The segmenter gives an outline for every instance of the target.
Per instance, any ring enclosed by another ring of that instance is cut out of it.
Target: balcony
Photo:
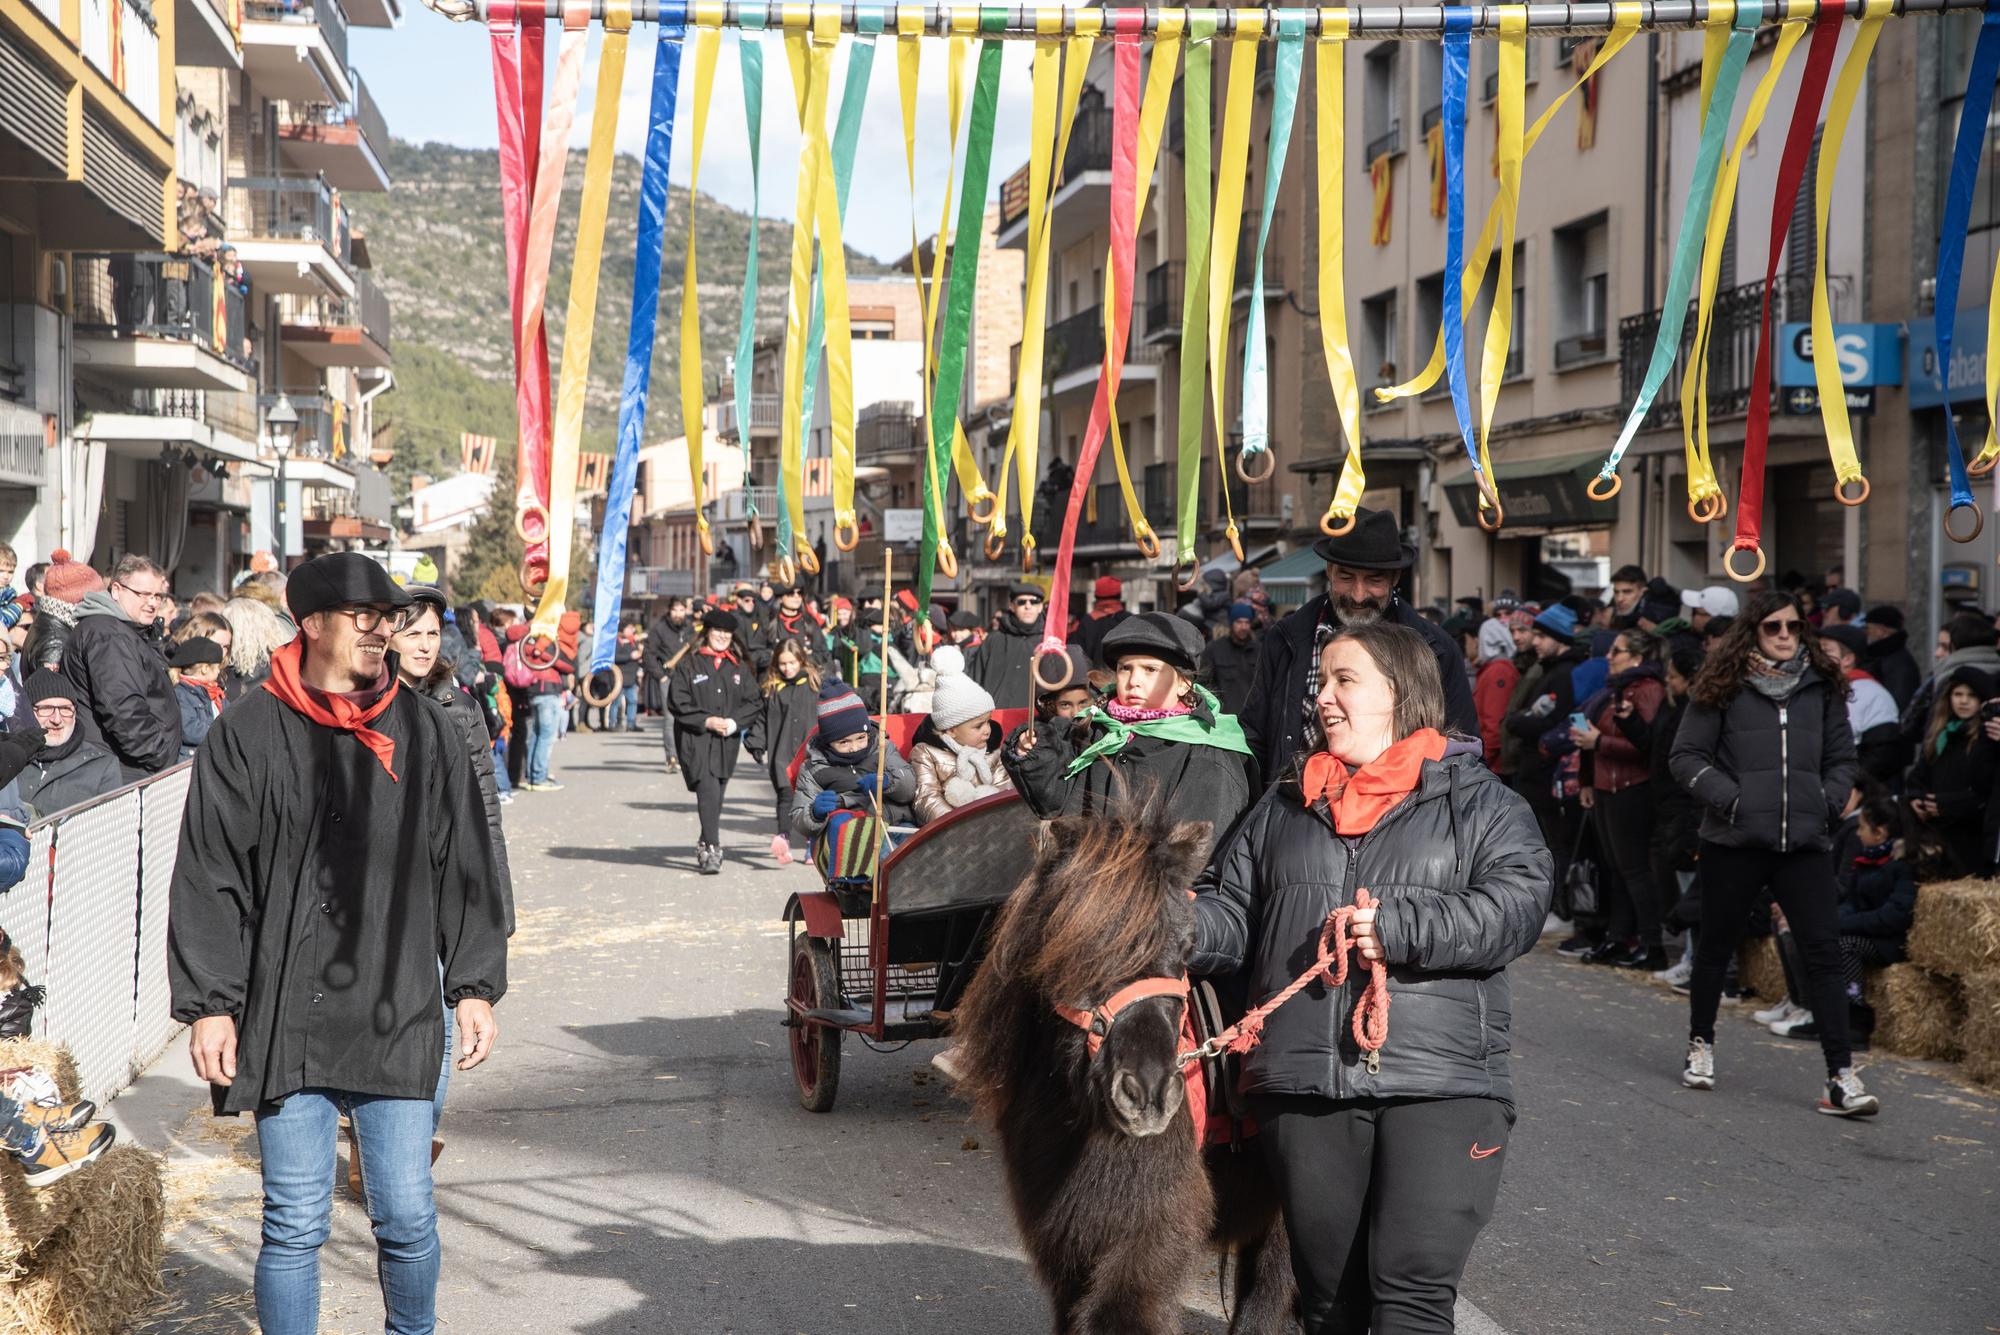
[[[1104,313],[1101,304],[1048,326],[1045,335],[1043,380],[1049,394],[1058,397],[1081,390],[1093,390],[1105,356]],[[1165,353],[1161,345],[1128,342],[1122,384],[1141,378],[1151,379]]]
[[[1244,213],[1240,231],[1233,288],[1235,302],[1244,302],[1250,297],[1254,276],[1258,229],[1261,222],[1261,209]],[[1263,295],[1265,299],[1281,299],[1285,292],[1285,248],[1277,241],[1283,232],[1285,217],[1282,209],[1274,210],[1267,240],[1263,276]]]
[[[348,102],[354,95],[348,81],[348,23],[338,0],[243,0],[242,38],[244,67],[257,91],[272,99],[295,104]]]
[[[1554,346],[1554,366],[1558,370],[1598,363],[1606,359],[1608,351],[1608,341],[1605,330],[1601,327],[1596,330],[1559,339]]]
[[[403,6],[398,0],[342,0],[344,11],[349,23],[354,27],[393,28],[400,26],[403,15]]]
[[[161,108],[159,36],[151,5],[132,0],[80,0],[78,11],[81,51],[86,61],[123,93],[126,99],[150,122],[159,121]]]
[[[1113,121],[1112,110],[1100,101],[1083,105],[1077,113],[1049,202],[1051,253],[1060,253],[1104,224],[1109,198]],[[999,245],[1026,248],[1028,208],[1025,167],[1003,184],[1001,192],[1001,221],[997,239]]]
[[[338,192],[318,176],[279,176],[230,179],[227,186],[225,211],[229,236],[249,279],[260,292],[354,296],[355,284],[351,268],[351,234]]]
[[[750,398],[750,428],[752,436],[776,437],[781,434],[782,410],[781,395],[753,393]],[[716,405],[716,431],[723,439],[742,440],[734,395],[723,396]]]
[[[78,426],[79,437],[104,444],[109,453],[140,459],[157,459],[164,448],[179,447],[200,457],[245,464],[259,462],[257,397],[251,392],[223,392],[188,389],[130,389],[110,410],[93,412]]]
[[[281,338],[286,348],[313,366],[382,367],[390,366],[389,303],[385,294],[365,271],[354,273],[355,295],[351,297],[288,294],[280,299]]]
[[[1708,404],[1711,419],[1745,415],[1753,393],[1773,394],[1772,385],[1752,385],[1755,356],[1765,285],[1759,281],[1719,293],[1714,306],[1708,364]],[[1619,322],[1620,400],[1633,402],[1641,387],[1659,329],[1659,310],[1625,318]],[[1649,427],[1664,427],[1681,421],[1679,390],[1697,325],[1691,305],[1673,367],[1644,424]],[[1771,313],[1773,326],[1781,325],[1797,311],[1801,319],[1810,306],[1810,289],[1792,292],[1782,279],[1772,290]]]
[[[748,523],[752,504],[763,523],[768,526],[774,524],[777,511],[776,486],[754,486],[747,489],[734,485],[705,507],[711,522],[719,525]]]
[[[244,66],[240,36],[242,21],[242,0],[174,0],[175,20],[175,64],[185,66],[239,70]]]
[[[1144,338],[1146,343],[1177,341],[1180,335],[1183,305],[1183,264],[1179,261],[1171,261],[1156,266],[1147,273],[1145,281]]]
[[[285,158],[302,172],[320,174],[331,186],[344,191],[385,192],[391,185],[380,156],[389,145],[389,133],[380,110],[358,74],[349,71],[353,96],[345,102],[321,102],[290,105],[278,128],[278,139]]]
[[[287,479],[309,485],[353,492],[355,486],[354,463],[344,402],[328,396],[288,392],[289,401],[299,420],[292,434],[292,447],[285,461]],[[267,462],[275,462],[275,449],[271,447],[271,431],[267,426],[261,440]],[[279,396],[267,394],[257,396],[260,416],[266,415]]]
[[[856,426],[856,454],[858,462],[883,466],[914,465],[922,459],[925,446],[924,421],[915,404],[901,401],[888,401],[869,405],[859,411]]]
[[[75,343],[77,370],[87,378],[122,387],[246,391],[254,386],[256,368],[248,353],[249,335],[243,291],[219,278],[215,266],[179,254],[75,255]]]
[[[1402,134],[1400,121],[1391,119],[1382,133],[1369,140],[1366,145],[1362,165],[1364,169],[1382,157],[1401,153],[1403,149]]]

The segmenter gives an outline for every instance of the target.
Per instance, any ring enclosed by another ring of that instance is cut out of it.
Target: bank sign
[[[1940,367],[1933,321],[1927,319],[1913,320],[1908,324],[1907,362],[1908,403],[1911,408],[1937,408],[1951,402],[1980,401],[1984,396],[1988,309],[1960,310],[1954,324],[1949,375],[1945,375]]]
[[[1835,349],[1849,411],[1872,414],[1875,406],[1875,386],[1901,384],[1903,376],[1902,326],[1895,324],[1837,324],[1833,326]],[[1780,326],[1778,377],[1781,409],[1790,414],[1815,414],[1819,407],[1813,363],[1813,335],[1809,323],[1791,323]]]

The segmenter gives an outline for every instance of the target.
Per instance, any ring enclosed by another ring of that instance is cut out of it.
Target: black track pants
[[[1454,1329],[1458,1285],[1476,1236],[1493,1213],[1513,1114],[1505,1103],[1485,1098],[1371,1100],[1339,1103],[1311,1097],[1264,1097],[1253,1100],[1262,1151],[1280,1185],[1305,1335],[1449,1335]]]
[[[700,830],[699,838],[703,843],[720,845],[720,817],[724,799],[726,784],[721,778],[711,776],[698,781],[695,788]]]
[[[1642,782],[1617,791],[1601,791],[1596,794],[1594,816],[1603,851],[1616,864],[1621,890],[1611,903],[1609,933],[1613,939],[1637,938],[1640,945],[1649,950],[1661,946],[1662,894],[1653,872],[1651,850],[1653,807],[1649,782]]]

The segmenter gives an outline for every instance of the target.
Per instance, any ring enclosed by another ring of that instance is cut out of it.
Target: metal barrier
[[[168,898],[191,769],[184,764],[31,826],[29,866],[21,881],[0,895],[0,924],[21,950],[30,980],[47,986],[48,1004],[36,1014],[34,1037],[67,1045],[76,1063],[83,1096],[101,1103],[125,1089],[171,1043],[181,1027],[170,1017],[167,949]]]

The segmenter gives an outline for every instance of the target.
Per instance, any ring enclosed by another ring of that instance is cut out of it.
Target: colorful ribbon
[[[593,615],[596,633],[590,676],[612,665],[624,589],[631,506],[646,418],[653,353],[656,338],[670,166],[685,10],[678,5],[661,7],[644,162],[641,179],[628,344],[620,401],[617,442],[598,545],[598,563]]]
[[[761,546],[759,517],[754,498],[751,438],[753,406],[753,373],[758,304],[761,215],[761,133],[764,66],[763,33],[766,15],[761,7],[750,6],[740,10],[738,48],[751,183],[750,219],[734,366],[733,393],[738,436],[743,462],[743,493],[754,546]]]
[[[537,151],[529,145],[531,119],[538,135],[542,104],[539,58],[533,61],[534,86],[532,97],[525,97],[521,28],[514,0],[495,0],[488,12],[497,119],[504,234],[510,307],[510,338],[514,360],[517,421],[517,524],[523,519],[534,493],[528,482],[533,461],[545,458],[545,439],[532,412],[529,385],[535,366],[533,352],[521,344],[525,244],[534,186],[529,173]],[[538,339],[534,347],[541,352],[540,383],[546,392],[546,343]],[[532,26],[532,48],[539,57],[543,22],[538,19]]]
[[[1264,280],[1267,244],[1292,133],[1302,67],[1305,13],[1294,9],[1277,11],[1278,33],[1260,223],[1253,258],[1250,300],[1245,336],[1239,469],[1245,457],[1269,452],[1269,393]]]
[[[1186,256],[1179,354],[1177,449],[1176,563],[1200,563],[1196,551],[1203,423],[1202,400],[1206,385],[1205,335],[1208,317],[1211,216],[1212,67],[1217,16],[1212,10],[1189,10],[1183,81],[1183,177]]]
[[[1316,50],[1318,230],[1318,302],[1323,353],[1348,450],[1327,513],[1321,520],[1322,531],[1337,536],[1351,530],[1366,480],[1362,459],[1360,395],[1348,337],[1344,289],[1344,158],[1345,130],[1344,55],[1349,26],[1345,9],[1322,11],[1322,30]]]
[[[813,29],[787,28],[783,46],[792,71],[794,95],[802,136],[797,178],[783,365],[784,377],[780,442],[778,559],[780,576],[804,545],[804,450],[808,424],[805,420],[805,344],[809,322],[814,270],[814,234],[819,219],[818,194],[821,162],[826,150],[826,102],[829,94],[831,43],[819,41],[820,15],[813,15]]]
[[[706,491],[703,458],[705,404],[701,332],[699,319],[695,211],[690,206],[687,242],[683,265],[679,357],[682,423],[687,446],[695,506],[694,513],[698,539],[705,553],[713,554],[713,541],[703,507]],[[707,25],[707,16],[700,16],[696,32],[689,200],[697,197],[708,113],[720,40],[719,29]],[[747,421],[743,425],[745,455],[749,454]],[[739,365],[738,374],[747,376],[749,369]]]
[[[1742,75],[1753,46],[1762,8],[1749,4],[1738,10],[1727,0],[1711,6],[1703,70],[1702,130],[1663,301],[1655,344],[1640,390],[1608,458],[1589,488],[1592,499],[1607,500],[1616,495],[1616,471],[1677,357],[1687,312],[1688,296],[1702,252],[1701,239],[1715,191],[1719,164]],[[1720,486],[1714,483],[1712,468],[1705,479],[1698,477],[1690,451],[1690,508],[1702,503],[1693,490],[1706,481],[1710,496],[1720,498]],[[1717,50],[1718,24],[1726,15],[1733,19],[1724,48]],[[1612,482],[1610,489],[1599,491],[1599,482]]]
[[[1377,247],[1387,246],[1392,238],[1393,208],[1393,157],[1387,152],[1379,155],[1370,163],[1369,172],[1371,187],[1371,244]],[[1438,371],[1442,373],[1442,350],[1438,355]],[[1440,350],[1442,345],[1440,332]]]
[[[1497,47],[1497,74],[1495,168],[1500,190],[1494,204],[1500,218],[1499,273],[1484,335],[1481,364],[1478,446],[1478,464],[1492,491],[1492,525],[1496,530],[1503,518],[1490,452],[1491,426],[1512,341],[1513,319],[1513,261],[1523,159],[1525,155],[1524,120],[1527,8],[1515,5],[1500,10],[1500,35]],[[1478,513],[1484,526],[1488,507],[1483,499]]]
[[[1446,251],[1443,275],[1442,314],[1447,379],[1461,438],[1478,486],[1480,517],[1496,502],[1493,484],[1484,470],[1474,436],[1464,353],[1464,310],[1462,300],[1464,234],[1464,161],[1465,99],[1469,60],[1469,34],[1474,11],[1466,7],[1448,6],[1443,11],[1442,70],[1442,105],[1447,177]]]
[[[1826,5],[1815,25],[1778,170],[1772,217],[1740,476],[1733,549],[1758,552],[1760,571],[1764,562],[1761,547],[1761,520],[1771,404],[1771,294],[1818,124],[1845,16],[1839,5]],[[1825,157],[1838,158],[1837,140]],[[1816,259],[1816,268],[1823,273],[1823,259]]]
[[[1260,11],[1242,10],[1231,43],[1208,279],[1208,359],[1210,366],[1210,399],[1228,542],[1241,559],[1241,542],[1227,479],[1227,345],[1233,310],[1233,291],[1243,200],[1247,182],[1249,137],[1258,48],[1263,36],[1265,17]]]
[[[2000,0],[1987,0],[1959,112],[1959,123],[1941,226],[1935,286],[1934,332],[1940,373],[1948,386],[1953,339],[1973,191],[1979,171],[1996,84],[2000,76]],[[1943,522],[1945,534],[1955,542],[1970,542],[1983,530],[1984,514],[1971,492],[1970,479],[1951,411],[1944,411],[1950,500]],[[1993,369],[2000,356],[2000,344],[1988,344],[1988,418],[1994,413],[1993,390],[2000,388]],[[1962,535],[1951,528],[1951,516],[1961,509],[1971,509],[1975,522],[1970,532]],[[1982,463],[2000,453],[1989,430],[1988,447],[1979,455]]]
[[[947,40],[947,167],[930,279],[926,280],[921,259],[920,227],[917,214],[915,156],[916,114],[925,14],[920,6],[908,5],[897,8],[898,68],[907,178],[911,200],[911,264],[922,325],[922,380],[923,416],[927,433],[932,416],[935,373],[936,323],[942,303],[943,269],[948,248],[944,241],[949,225],[957,167],[958,133],[964,102],[964,66],[970,44],[956,29]],[[943,489],[936,485],[937,463],[928,446],[923,450],[927,506],[941,507]],[[942,509],[937,509],[938,524],[943,527]]]
[[[550,471],[548,577],[533,619],[534,633],[555,640],[567,600],[584,406],[596,310],[603,237],[607,217],[621,90],[631,22],[631,0],[606,0],[589,142],[570,278]]]

